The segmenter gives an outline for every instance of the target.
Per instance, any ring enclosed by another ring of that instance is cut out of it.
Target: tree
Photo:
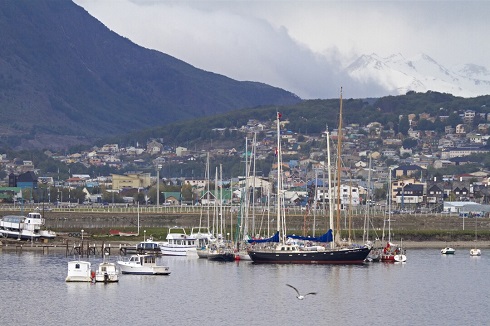
[[[408,131],[410,127],[409,121],[407,116],[404,115],[400,120],[398,128],[398,131],[404,135],[405,136],[409,135],[408,134]]]
[[[183,200],[187,202],[193,202],[194,200],[194,195],[192,187],[190,184],[184,184],[181,188],[181,195]]]
[[[417,139],[411,138],[407,138],[403,140],[402,144],[403,148],[407,149],[411,149],[415,148],[418,144],[418,143]]]

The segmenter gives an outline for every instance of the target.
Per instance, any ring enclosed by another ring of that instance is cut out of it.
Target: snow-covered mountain
[[[407,59],[400,54],[393,55],[383,58],[375,54],[363,55],[346,68],[346,72],[354,79],[364,84],[373,83],[381,86],[386,89],[389,94],[394,95],[404,94],[408,91],[425,92],[429,90],[451,94],[456,96],[467,97],[472,97],[490,94],[490,73],[485,67],[472,64],[467,64],[453,67],[449,69],[443,66],[430,57],[424,54],[419,55],[411,59]]]

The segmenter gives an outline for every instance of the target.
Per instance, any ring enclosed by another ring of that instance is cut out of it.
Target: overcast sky
[[[367,96],[382,96],[378,89],[357,85],[340,71],[360,55],[375,53],[384,57],[400,52],[406,59],[423,52],[449,69],[455,64],[472,63],[490,68],[490,1],[312,1],[306,0],[284,1],[279,0],[255,1],[222,0],[218,1],[197,0],[191,1],[140,0],[73,0],[110,29],[144,47],[161,51],[202,69],[225,75],[233,79],[257,81],[286,89],[305,99],[338,97],[342,85],[345,98],[355,98]]]

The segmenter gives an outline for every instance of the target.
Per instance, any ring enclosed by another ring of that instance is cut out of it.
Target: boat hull
[[[136,267],[119,264],[119,267],[122,274],[146,275],[168,275],[171,273],[168,267],[164,266],[142,267]]]
[[[169,256],[186,256],[188,255],[196,252],[196,247],[173,246],[167,245],[161,245],[161,251],[162,255]]]
[[[363,264],[371,249],[369,248],[356,248],[354,249],[324,250],[325,251],[298,251],[284,252],[272,250],[270,251],[258,251],[251,250],[248,252],[251,259],[254,263],[294,264]]]
[[[235,261],[235,255],[232,253],[209,253],[207,257],[208,260],[212,261],[231,262]]]
[[[40,239],[40,235],[31,233],[32,232],[16,231],[0,230],[0,236],[2,236],[8,238],[24,240],[33,240]]]
[[[470,256],[481,256],[481,250],[479,249],[471,249],[470,252]]]
[[[441,250],[441,254],[443,254],[450,255],[455,254],[455,249],[451,248],[445,248]]]

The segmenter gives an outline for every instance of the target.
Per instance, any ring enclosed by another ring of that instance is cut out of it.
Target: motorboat
[[[159,242],[155,242],[152,237],[150,237],[144,241],[137,244],[136,247],[136,252],[139,254],[154,254],[158,255],[161,254],[161,243]]]
[[[93,282],[95,279],[95,272],[91,270],[91,263],[87,261],[82,261],[79,260],[75,261],[68,261],[68,272],[67,276],[65,280],[67,282]]]
[[[441,250],[441,254],[455,254],[455,249],[451,247],[446,247],[442,249]]]
[[[160,248],[163,255],[180,256],[185,256],[192,252],[196,252],[197,246],[197,238],[193,236],[187,235],[185,229],[180,227],[171,227],[168,231],[166,238],[166,242],[160,243]]]
[[[481,250],[477,248],[474,248],[470,249],[470,256],[481,256]]]
[[[152,275],[168,275],[171,273],[168,266],[162,266],[157,264],[157,256],[152,254],[137,254],[129,256],[131,257],[127,260],[123,260],[116,262],[122,274],[129,274]]]
[[[14,238],[20,240],[52,239],[56,237],[56,233],[42,228],[45,223],[45,220],[39,212],[30,212],[27,216],[9,215],[4,216],[0,221],[0,236]]]
[[[98,265],[98,268],[95,277],[95,281],[98,282],[110,283],[119,281],[119,273],[117,269],[117,265],[115,263],[109,262],[103,262]]]

